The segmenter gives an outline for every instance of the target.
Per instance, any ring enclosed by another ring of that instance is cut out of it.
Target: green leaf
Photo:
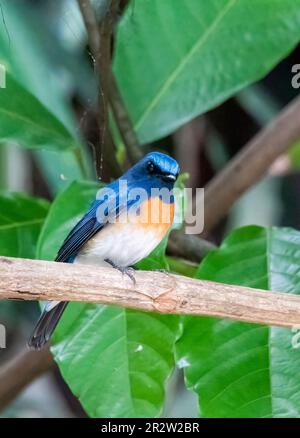
[[[75,148],[77,149],[62,150],[36,149],[34,152],[35,159],[44,177],[48,184],[50,192],[54,196],[63,189],[65,189],[72,181],[89,178],[93,179],[92,161],[83,151],[83,149]]]
[[[164,400],[164,386],[174,366],[173,350],[178,326],[178,318],[174,316],[165,316],[149,313],[145,313],[109,306],[77,304],[73,303],[67,309],[55,333],[55,344],[52,350],[64,378],[89,415],[93,417],[154,417],[161,413]]]
[[[168,241],[168,237],[169,233],[168,233],[156,248],[153,250],[149,256],[137,263],[137,268],[141,270],[168,270],[169,266],[166,257],[166,250]]]
[[[52,350],[64,378],[89,415],[95,417],[150,417],[159,415],[163,407],[165,383],[174,366],[174,345],[178,330],[178,317],[139,312],[116,307],[76,303],[70,303],[55,331]],[[85,183],[74,183],[57,197],[52,206],[40,236],[38,248],[38,258],[53,259],[67,233],[84,212],[96,191],[95,184]],[[150,269],[153,263],[158,268],[165,268],[161,264],[164,258],[159,248],[159,260],[144,261]]]
[[[212,318],[186,317],[184,321],[183,335],[178,343],[177,352],[179,366],[183,367],[187,386],[199,395],[200,411],[203,417],[300,417],[300,385],[298,374],[300,363],[300,351],[292,346],[293,333],[289,330],[285,329]],[[235,284],[290,293],[299,293],[300,284],[299,271],[300,267],[299,256],[300,233],[292,229],[282,228],[264,228],[252,226],[234,231],[223,243],[219,250],[212,251],[201,264],[197,274],[198,278],[231,284]]]
[[[194,263],[186,260],[175,257],[168,256],[167,258],[167,262],[169,266],[169,270],[174,273],[178,273],[178,274],[193,278],[194,277],[197,270],[197,264]]]
[[[81,182],[74,181],[56,197],[52,204],[42,229],[40,235],[37,247],[37,258],[41,259],[50,260],[54,259],[62,243],[67,235],[88,209],[91,203],[95,198],[100,187],[99,183],[86,181],[86,182],[81,181]]]
[[[28,8],[17,0],[2,0],[1,5],[1,13],[5,22],[0,28],[0,63],[6,67],[7,73],[17,84],[18,88],[13,87],[8,93],[12,99],[11,103],[13,113],[9,119],[9,125],[3,130],[8,114],[0,114],[3,139],[16,140],[19,145],[34,148],[34,155],[52,192],[55,193],[69,181],[91,176],[88,172],[89,166],[85,164],[86,156],[84,148],[80,148],[80,141],[74,118],[70,107],[67,82],[73,80],[73,75],[68,72],[68,62],[70,54],[63,47],[59,47],[59,42],[53,39],[48,27],[44,25],[38,11]],[[51,55],[48,49],[50,40],[57,48],[65,62],[60,64]],[[33,124],[23,118],[27,115],[31,116],[31,111],[44,116],[36,117]],[[19,107],[25,98],[26,106],[24,115]],[[4,111],[6,109],[7,93],[6,100],[2,102]],[[24,124],[18,124],[21,116]],[[18,94],[18,89],[22,89],[22,95]],[[51,149],[40,149],[40,145]],[[0,89],[0,99],[4,90]],[[46,119],[46,127],[42,126]],[[38,127],[34,127],[37,121]]]
[[[6,75],[6,88],[0,90],[0,141],[10,140],[27,147],[34,148],[42,146],[53,149],[67,149],[75,146],[75,141],[73,137],[60,121],[47,110],[32,94],[27,91],[8,73]]]
[[[48,203],[43,200],[27,196],[24,194],[0,192],[0,255],[5,256],[31,258],[35,258],[35,253],[36,245],[40,230],[45,219],[48,209]]]
[[[37,10],[27,7],[18,0],[1,0],[1,12],[5,25],[0,26],[0,63],[4,65],[9,73],[28,91],[32,94],[54,115],[72,132],[75,133],[75,125],[66,93],[66,79],[62,79],[65,65],[60,66],[53,64],[53,60],[50,56],[46,42],[51,38],[53,44],[57,43],[49,33],[47,26],[41,25],[41,19],[39,19]]]
[[[136,0],[131,2],[126,14],[119,27],[115,65],[115,70],[119,84],[141,142],[149,142],[168,134],[187,121],[219,104],[242,88],[264,76],[284,57],[289,53],[299,40],[300,14],[300,0],[209,0]]]

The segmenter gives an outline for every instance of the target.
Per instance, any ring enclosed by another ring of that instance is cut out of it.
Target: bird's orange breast
[[[147,229],[151,228],[155,229],[157,233],[161,236],[161,238],[165,235],[172,224],[174,219],[174,203],[166,203],[162,201],[159,197],[154,197],[156,198],[151,198],[141,204],[138,210],[135,215],[130,215],[130,220],[136,223],[140,227]]]

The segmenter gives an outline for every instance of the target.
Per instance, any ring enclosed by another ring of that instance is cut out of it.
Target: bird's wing
[[[140,201],[136,200],[127,202],[120,202],[120,198],[117,192],[115,199],[103,199],[95,200],[86,214],[71,231],[63,243],[56,257],[55,261],[62,262],[72,262],[80,250],[86,242],[109,223],[109,219],[112,217],[118,217],[125,208],[128,208],[135,203]],[[105,209],[105,221],[99,221],[97,217],[97,209],[103,205],[104,201],[106,202]]]

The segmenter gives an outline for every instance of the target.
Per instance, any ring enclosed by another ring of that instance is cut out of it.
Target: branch
[[[60,264],[61,263],[0,257],[0,299],[45,300],[57,300],[93,302],[167,314],[180,314],[214,316],[256,323],[288,327],[300,324],[300,297],[295,295],[276,293],[245,287],[228,285],[206,281],[197,280],[182,276],[167,273],[139,271],[135,273],[136,281],[135,285],[130,278],[111,268],[93,268],[83,265]]]
[[[298,97],[282,110],[277,117],[251,140],[207,186],[205,190],[205,197],[204,220],[205,228],[203,236],[206,236],[210,230],[214,228],[227,213],[236,200],[248,189],[265,175],[271,165],[278,157],[289,149],[300,137],[300,97]]]
[[[99,27],[94,10],[89,0],[77,0],[83,19],[88,34],[89,44],[95,64],[95,67],[98,78],[98,107],[99,141],[95,149],[96,170],[100,180],[101,176],[104,147],[108,147],[111,152],[108,156],[107,160],[110,166],[112,172],[116,177],[121,173],[115,157],[115,148],[109,127],[109,120],[108,99],[111,69],[111,55],[112,49],[111,45],[114,22],[115,22],[119,5],[119,0],[110,0],[106,12],[103,17]]]
[[[167,248],[169,253],[178,257],[184,258],[193,262],[199,263],[210,251],[218,247],[212,243],[197,236],[185,234],[181,228],[181,230],[172,232],[168,241],[168,246]]]
[[[141,157],[141,152],[136,134],[132,123],[127,111],[112,71],[111,62],[111,38],[113,31],[113,26],[118,10],[119,4],[119,0],[112,0],[107,16],[102,18],[100,29],[99,28],[95,11],[89,0],[78,0],[78,4],[84,21],[88,36],[90,46],[98,70],[101,78],[104,77],[105,82],[100,93],[105,89],[105,101],[100,102],[101,106],[99,108],[100,114],[104,104],[107,108],[107,99],[109,100],[114,116],[117,125],[128,154],[131,163],[138,161]],[[108,115],[107,111],[103,114],[106,118]],[[101,119],[100,122],[102,123],[105,121]],[[100,48],[104,46],[104,50]]]
[[[141,158],[142,154],[139,145],[138,139],[124,102],[120,92],[112,70],[112,61],[105,65],[107,69],[107,87],[109,100],[114,116],[117,125],[128,154],[129,160],[133,164]],[[112,35],[114,22],[119,9],[126,7],[126,1],[122,6],[120,0],[111,0],[110,14],[111,18],[111,22],[109,24],[109,20],[103,20],[100,30],[100,42],[105,34],[105,23],[108,23],[106,32]],[[102,28],[104,31],[101,32]]]
[[[89,45],[96,62],[96,55],[99,51],[100,47],[100,37],[98,27],[97,19],[93,8],[89,0],[77,0],[78,6],[80,10],[88,35]]]
[[[109,89],[109,97],[115,120],[117,125],[126,149],[129,160],[133,164],[139,160],[143,155],[140,147],[138,139],[133,126],[132,122],[126,109],[125,104],[120,93],[117,83],[113,74],[111,71],[111,75]]]
[[[20,392],[23,389],[33,380],[54,366],[54,362],[51,354],[48,348],[46,348],[41,351],[30,351],[26,350],[22,352],[17,356],[2,366],[0,370],[0,410],[4,409]]]

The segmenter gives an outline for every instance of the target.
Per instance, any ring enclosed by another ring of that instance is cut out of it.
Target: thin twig
[[[110,103],[113,111],[114,117],[126,149],[129,160],[133,164],[139,160],[143,156],[142,151],[136,134],[131,120],[125,106],[123,99],[119,90],[118,85],[112,72],[111,73],[111,79],[110,83],[109,92]]]
[[[112,37],[114,28],[114,24],[116,20],[119,6],[119,0],[109,0],[107,10],[99,26],[99,34],[100,44],[98,52],[94,55],[96,58],[96,63],[100,77],[99,80],[99,114],[100,126],[102,125],[103,129],[100,128],[100,138],[101,148],[104,153],[104,146],[106,146],[109,151],[108,161],[113,171],[115,176],[119,176],[121,171],[116,159],[116,150],[111,133],[109,125],[109,93],[111,77],[112,47]]]
[[[112,70],[111,55],[112,51],[110,46],[110,52],[103,54],[101,58],[104,64],[101,70],[105,71],[105,77],[107,82],[104,87],[108,90],[108,97],[114,116],[117,125],[128,154],[129,159],[133,165],[142,155],[140,150],[138,140],[134,128],[123,100]],[[111,0],[111,5],[108,9],[108,18],[102,20],[100,27],[100,51],[97,52],[101,54],[101,40],[107,41],[109,37],[113,34],[113,28],[120,6],[120,0]],[[100,69],[101,67],[101,60],[100,62]],[[110,39],[110,45],[111,43],[111,37]]]
[[[84,23],[88,33],[89,45],[94,57],[99,52],[100,46],[100,37],[99,33],[97,20],[96,15],[92,6],[89,0],[77,0],[78,5],[82,15]]]
[[[87,31],[89,40],[89,45],[91,49],[97,75],[98,83],[98,107],[99,141],[95,148],[95,153],[96,169],[98,177],[101,178],[103,156],[106,159],[114,176],[119,176],[120,169],[116,160],[116,153],[109,127],[109,113],[108,100],[111,69],[111,55],[112,49],[111,45],[113,29],[117,14],[119,5],[119,0],[109,0],[106,11],[100,24],[98,24],[95,12],[89,0],[77,0]],[[110,152],[105,154],[106,148]]]
[[[276,293],[245,287],[198,280],[178,275],[157,272],[135,271],[135,283],[127,276],[112,268],[100,268],[91,270],[89,266],[77,264],[76,265],[42,261],[0,257],[0,299],[47,300],[81,301],[107,304],[130,308],[167,314],[180,314],[214,316],[242,321],[287,327],[292,327],[300,324],[300,296],[290,294]]]
[[[205,228],[203,236],[207,235],[209,231],[213,229],[228,212],[236,200],[248,189],[259,181],[267,172],[270,166],[278,157],[289,149],[296,141],[300,139],[300,97],[298,97],[282,110],[277,117],[252,139],[205,188],[204,224]]]
[[[102,86],[100,90],[100,95],[101,101],[99,102],[100,124],[108,126],[108,111],[103,111],[103,105],[107,109],[109,100],[117,126],[127,151],[128,157],[132,164],[142,157],[137,137],[112,71],[111,60],[111,37],[113,33],[113,26],[118,13],[119,0],[112,0],[106,14],[102,19],[99,27],[95,11],[89,0],[78,0],[79,5],[88,35],[89,43],[94,59],[102,81]],[[106,140],[112,145],[112,138]],[[103,138],[103,132],[100,132],[100,138]],[[103,90],[108,90],[104,96]]]

